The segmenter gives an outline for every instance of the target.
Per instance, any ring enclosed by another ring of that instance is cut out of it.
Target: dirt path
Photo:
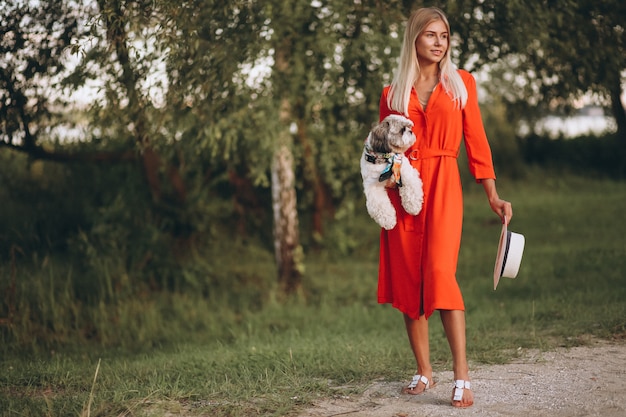
[[[425,394],[417,396],[400,395],[400,390],[406,382],[374,382],[362,396],[337,398],[322,401],[299,415],[299,417],[426,417],[445,416],[479,416],[483,417],[516,416],[533,417],[537,416],[566,417],[587,416],[620,417],[626,416],[626,343],[612,343],[597,341],[588,346],[545,352],[533,351],[525,352],[522,357],[509,364],[490,366],[473,366],[472,381],[476,405],[466,410],[455,409],[449,405],[452,388],[452,372],[442,372],[435,375],[439,383]]]

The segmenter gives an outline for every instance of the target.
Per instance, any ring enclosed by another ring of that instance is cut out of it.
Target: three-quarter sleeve
[[[479,106],[475,78],[469,73],[464,71],[460,71],[462,77],[467,89],[468,95],[467,103],[463,111],[463,130],[470,172],[479,183],[483,179],[496,179],[495,172],[493,165],[492,155],[482,120]]]

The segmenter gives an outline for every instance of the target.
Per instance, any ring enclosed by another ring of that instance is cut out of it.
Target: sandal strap
[[[423,376],[424,375],[415,374],[412,379],[411,383],[408,385],[408,389],[412,389],[416,388],[419,382],[421,382],[425,385],[425,389],[428,389],[430,385],[430,382],[427,377]]]
[[[453,401],[461,401],[463,396],[464,389],[471,389],[471,386],[470,381],[464,380],[455,380]]]

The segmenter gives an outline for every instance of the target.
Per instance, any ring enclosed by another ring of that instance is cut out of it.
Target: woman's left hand
[[[498,197],[488,200],[492,209],[501,219],[503,224],[508,224],[513,216],[512,206],[510,202],[503,200]]]
[[[513,215],[512,206],[510,202],[501,199],[498,195],[496,188],[495,179],[483,179],[482,182],[485,191],[490,205],[493,211],[501,218],[502,224],[509,223]]]

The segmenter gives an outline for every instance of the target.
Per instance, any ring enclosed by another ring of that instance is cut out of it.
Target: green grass
[[[495,256],[494,244],[501,226],[486,227],[481,210],[474,210],[475,192],[469,197],[465,233],[468,240],[475,236],[480,242],[463,245],[459,277],[466,294],[469,321],[480,323],[480,327],[471,326],[468,336],[472,336],[474,330],[494,328],[508,339],[540,346],[551,336],[560,344],[576,344],[576,338],[585,333],[607,337],[623,331],[626,320],[626,243],[621,212],[626,205],[626,184],[606,181],[596,181],[573,178],[567,180],[545,177],[535,185],[508,183],[498,191],[514,203],[514,216],[510,229],[525,235],[526,245],[519,277],[512,281],[504,279],[494,293],[492,289],[491,273]],[[476,280],[481,274],[484,280]]]
[[[319,398],[358,392],[374,379],[405,380],[415,367],[399,313],[389,306],[376,304],[377,244],[378,230],[369,218],[351,219],[359,236],[350,240],[351,255],[341,257],[324,252],[308,254],[304,293],[290,301],[280,301],[275,291],[271,253],[237,246],[239,256],[223,259],[222,286],[212,291],[161,292],[116,299],[109,304],[90,305],[87,300],[77,300],[70,267],[51,260],[20,269],[18,292],[17,311],[21,318],[17,340],[2,332],[5,344],[0,351],[0,416],[158,416],[170,414],[194,416],[283,416]],[[465,224],[458,276],[467,307],[468,354],[472,363],[504,363],[518,354],[518,347],[547,349],[584,344],[590,337],[623,338],[626,333],[626,245],[621,217],[626,201],[626,183],[577,178],[559,178],[536,175],[534,181],[516,182],[500,181],[499,193],[513,202],[515,215],[509,228],[526,236],[526,247],[518,279],[502,279],[497,291],[493,291],[492,273],[500,226],[489,209],[480,185],[466,186]],[[434,315],[431,324],[432,357],[437,371],[450,369],[450,356],[439,320]],[[47,317],[47,322],[28,328],[24,308],[34,317]],[[56,344],[42,343],[58,332]],[[92,325],[91,334],[83,326]],[[31,300],[42,300],[35,307]]]

